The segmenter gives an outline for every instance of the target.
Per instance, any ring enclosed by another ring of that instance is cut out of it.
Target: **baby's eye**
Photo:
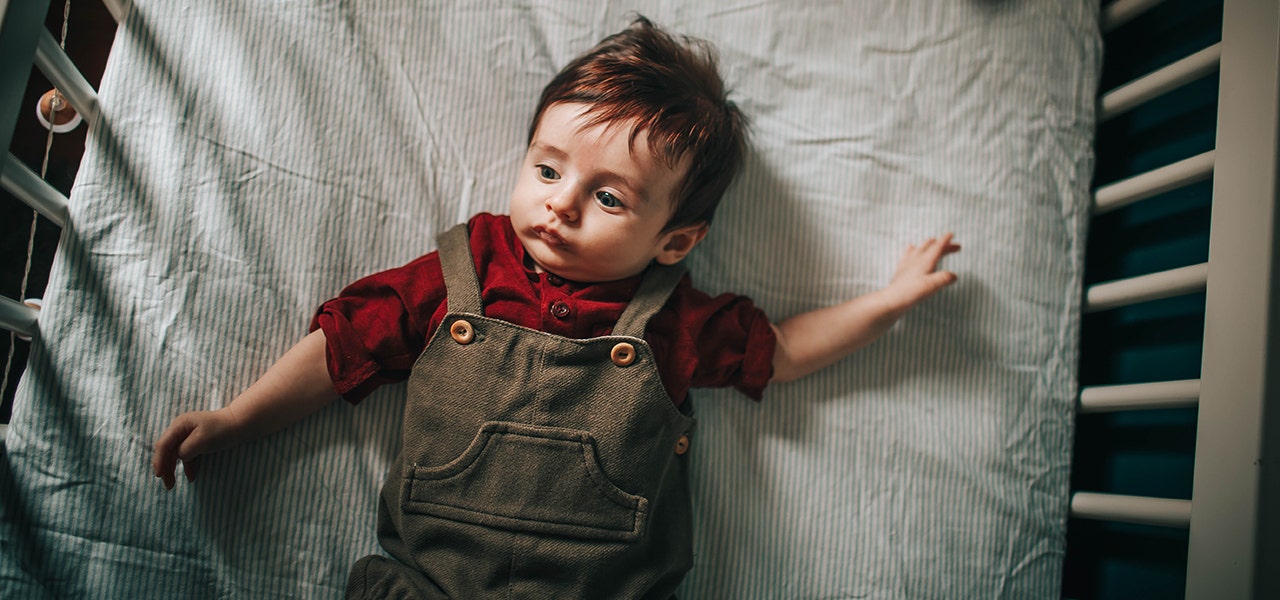
[[[602,205],[608,208],[617,208],[622,207],[622,202],[610,193],[606,191],[601,191],[596,193],[596,200]]]
[[[554,169],[545,165],[538,165],[537,167],[539,175],[542,179],[551,180],[558,180],[560,176]]]

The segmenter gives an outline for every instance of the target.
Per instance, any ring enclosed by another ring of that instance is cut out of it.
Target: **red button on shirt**
[[[348,286],[340,295],[319,307],[311,326],[325,330],[328,368],[336,390],[351,402],[357,402],[381,384],[404,380],[447,312],[446,293],[437,253],[431,252],[403,266],[371,275]],[[758,400],[771,375],[775,339],[767,318],[747,297],[728,294],[712,297],[693,288],[688,276],[683,278],[662,310],[651,319],[644,338],[653,350],[664,386],[676,404],[682,403],[691,387],[733,387]],[[548,311],[541,278],[533,271],[507,217],[481,213],[469,222],[471,250],[481,286],[484,315],[528,328],[577,339],[608,335],[638,287],[641,277],[588,285],[561,280]]]
[[[556,301],[551,304],[550,309],[551,314],[557,318],[562,319],[568,318],[572,311],[569,305],[563,301]]]

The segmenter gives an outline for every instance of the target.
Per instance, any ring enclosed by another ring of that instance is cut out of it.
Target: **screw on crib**
[[[83,120],[81,116],[71,105],[58,89],[54,88],[42,95],[37,104],[36,117],[43,127],[55,133],[66,133],[77,127]]]

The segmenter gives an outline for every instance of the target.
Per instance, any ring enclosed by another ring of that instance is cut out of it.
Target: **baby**
[[[716,206],[744,160],[745,118],[727,97],[711,48],[699,41],[672,37],[642,17],[567,66],[543,89],[506,216],[482,214],[442,235],[438,250],[400,267],[358,280],[318,310],[311,332],[227,407],[178,415],[154,445],[153,471],[171,490],[179,459],[189,480],[196,478],[195,458],[278,431],[342,397],[356,403],[381,383],[408,379],[403,444],[381,493],[378,536],[387,554],[363,558],[351,569],[347,597],[464,598],[496,597],[669,598],[692,563],[691,512],[686,471],[694,420],[687,396],[691,387],[734,387],[757,400],[768,382],[794,380],[832,363],[879,338],[911,307],[956,280],[937,266],[942,257],[959,250],[948,235],[908,247],[887,287],[838,305],[791,317],[774,326],[747,298],[730,294],[713,297],[694,289],[678,263],[705,238]]]

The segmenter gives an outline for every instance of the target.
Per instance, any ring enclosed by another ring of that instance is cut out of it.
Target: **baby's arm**
[[[840,304],[792,316],[774,327],[777,343],[773,364],[774,372],[772,381],[779,382],[797,379],[827,366],[864,347],[882,335],[914,305],[954,282],[957,278],[952,272],[935,270],[942,257],[957,251],[961,248],[951,242],[952,236],[948,234],[939,239],[930,238],[919,246],[909,246],[902,256],[894,276],[887,287]]]
[[[177,461],[182,459],[187,480],[193,480],[195,475],[192,460],[201,455],[221,450],[265,436],[294,423],[328,405],[338,398],[328,373],[325,354],[325,337],[323,331],[317,330],[307,336],[282,356],[263,376],[226,406],[218,410],[188,412],[176,417],[155,443],[152,467],[156,477],[162,479],[167,490],[174,486]]]

